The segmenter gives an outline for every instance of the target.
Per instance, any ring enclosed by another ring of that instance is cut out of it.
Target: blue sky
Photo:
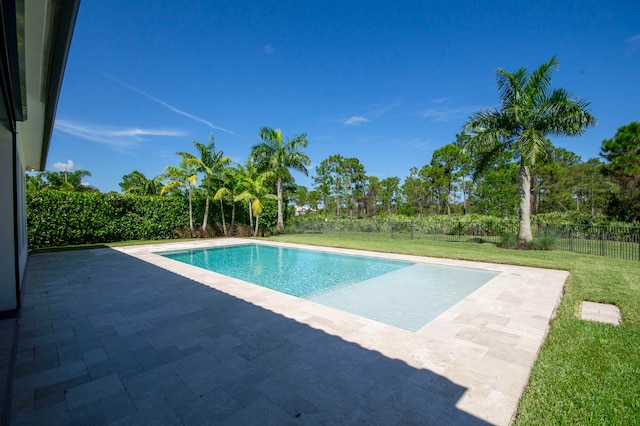
[[[161,174],[165,166],[178,164],[177,151],[193,151],[192,140],[207,142],[210,132],[215,134],[216,148],[240,163],[245,161],[262,125],[281,129],[286,138],[305,132],[310,143],[306,152],[312,161],[308,177],[294,172],[297,183],[311,187],[315,166],[332,154],[359,158],[369,175],[406,178],[412,166],[421,167],[430,161],[433,150],[453,141],[468,116],[479,109],[498,106],[495,69],[535,68],[556,54],[560,63],[552,84],[589,101],[599,124],[579,137],[552,139],[554,143],[587,159],[598,156],[602,140],[613,137],[618,127],[640,119],[640,4],[636,1],[382,1],[232,1],[82,0],[63,83],[47,165],[47,170],[86,169],[93,174],[84,181],[104,192],[118,191],[122,176],[136,169],[151,177]]]

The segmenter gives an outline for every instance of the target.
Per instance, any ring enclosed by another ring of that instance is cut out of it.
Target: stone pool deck
[[[3,422],[14,425],[33,424],[164,424],[188,425],[207,424],[377,424],[508,425],[512,420],[521,394],[548,329],[549,322],[560,299],[568,272],[501,265],[398,255],[379,255],[386,258],[486,269],[502,273],[417,332],[410,332],[167,259],[151,253],[157,251],[242,243],[240,239],[194,242],[30,255],[13,356],[8,341],[13,334],[13,320],[0,321],[0,354],[12,384],[3,412],[12,416]],[[359,253],[353,250],[325,249],[332,252]]]

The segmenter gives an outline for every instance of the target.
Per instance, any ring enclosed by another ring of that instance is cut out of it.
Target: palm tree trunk
[[[520,197],[519,220],[519,227],[518,240],[525,242],[529,242],[533,240],[530,221],[531,209],[531,174],[528,166],[521,165],[519,175],[519,180],[520,188],[519,193]]]
[[[254,238],[257,237],[259,226],[259,216],[256,216],[255,224],[254,237]]]
[[[232,234],[234,232],[235,218],[235,213],[236,205],[235,200],[234,202],[232,198],[232,207],[231,226],[231,230]]]
[[[188,189],[188,193],[189,213],[189,219],[191,235],[193,238],[194,233],[193,220],[192,201],[192,196],[191,191],[192,190]]]
[[[227,230],[225,220],[223,206],[223,202],[221,198],[219,201],[220,202],[221,214],[223,228],[223,232],[226,237],[227,235]]]
[[[206,196],[205,205],[205,210],[203,219],[202,228],[203,234],[206,232],[208,216],[209,208],[209,195]]]
[[[282,231],[284,227],[283,220],[283,186],[282,179],[278,176],[277,185],[277,199],[278,203],[277,222],[277,230]]]

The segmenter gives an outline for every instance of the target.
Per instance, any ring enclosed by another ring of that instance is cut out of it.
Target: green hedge
[[[66,192],[54,190],[27,192],[27,221],[29,248],[37,248],[134,240],[148,240],[177,238],[179,228],[187,228],[189,224],[188,201],[186,197],[176,196],[144,196],[129,194],[82,192]],[[260,222],[260,228],[272,231],[276,228],[277,218],[277,201],[267,201]],[[193,197],[193,214],[194,226],[198,227],[202,222],[204,211],[204,197]],[[221,223],[221,213],[218,201],[211,200],[208,221],[209,225]],[[248,210],[240,203],[236,203],[236,224],[249,224]],[[231,205],[225,204],[224,210],[227,226],[231,221]]]
[[[80,192],[40,191],[27,194],[27,223],[29,243],[29,248],[36,248],[69,245],[99,243],[129,240],[175,238],[177,227],[188,226],[188,201],[182,197],[142,196]]]

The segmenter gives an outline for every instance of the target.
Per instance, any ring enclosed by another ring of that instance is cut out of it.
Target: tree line
[[[253,233],[257,236],[264,204],[277,203],[276,231],[284,230],[285,216],[296,209],[298,214],[313,214],[352,219],[400,214],[409,216],[439,214],[447,215],[477,213],[495,216],[518,216],[520,220],[519,240],[530,241],[530,215],[551,212],[584,212],[593,216],[602,214],[619,221],[636,222],[640,217],[640,123],[633,122],[620,128],[613,138],[602,142],[600,157],[584,161],[573,152],[553,146],[548,137],[555,135],[579,135],[596,122],[588,110],[588,103],[571,95],[563,89],[550,89],[551,73],[557,66],[556,57],[531,72],[523,68],[512,72],[499,69],[496,73],[501,108],[480,110],[469,118],[454,141],[434,151],[429,162],[420,167],[412,167],[405,178],[369,176],[358,158],[333,154],[316,165],[312,189],[296,184],[289,170],[307,174],[311,159],[303,152],[309,143],[304,133],[285,140],[280,130],[264,126],[258,133],[260,142],[253,146],[244,164],[235,164],[216,147],[212,133],[207,145],[193,140],[195,152],[177,152],[179,166],[168,166],[157,176],[149,178],[137,170],[125,175],[119,185],[124,193],[154,196],[179,196],[188,199],[190,233],[196,235],[196,221],[202,234],[209,225],[210,208],[218,208],[224,235],[232,233],[236,223],[236,208],[244,209]],[[79,170],[72,172],[44,172],[27,176],[27,190],[97,191],[81,182],[90,172]],[[194,218],[192,200],[204,201],[202,219]]]

